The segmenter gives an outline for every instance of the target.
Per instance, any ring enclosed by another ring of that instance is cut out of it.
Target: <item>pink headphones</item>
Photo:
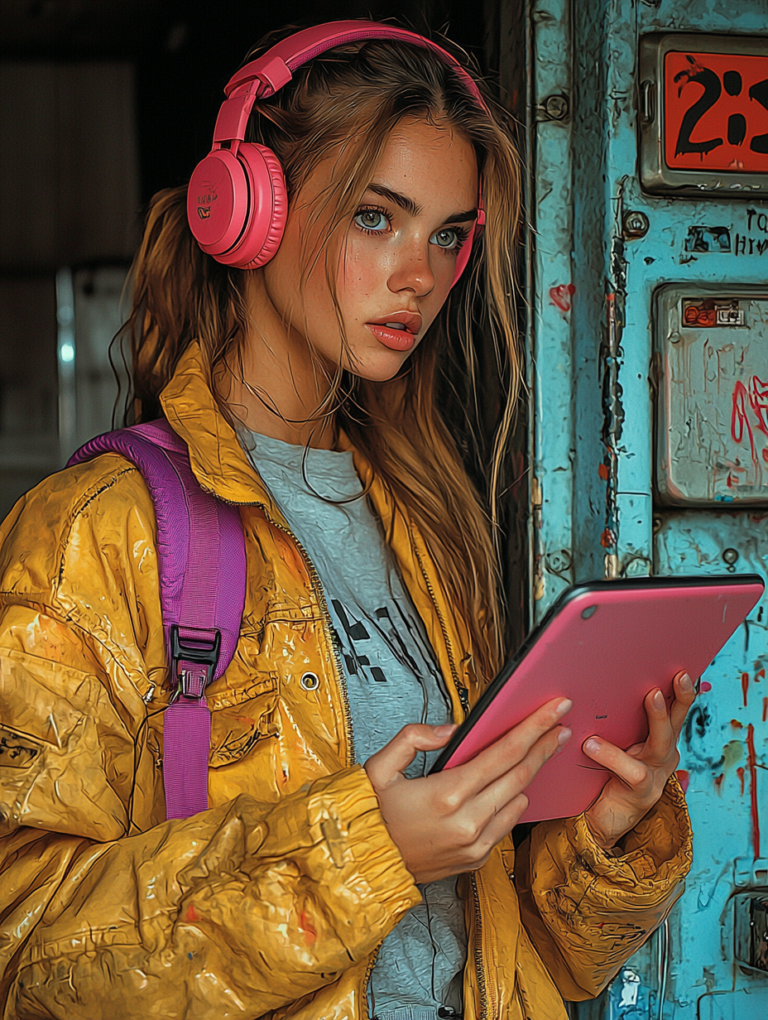
[[[489,112],[475,81],[448,52],[416,33],[369,21],[337,21],[305,29],[280,42],[236,73],[224,89],[227,97],[220,110],[214,131],[212,151],[198,164],[191,177],[188,191],[187,212],[190,229],[203,251],[225,265],[243,269],[254,269],[264,265],[277,253],[284,231],[287,213],[286,185],[282,168],[275,154],[265,146],[244,141],[248,119],[255,101],[271,96],[287,83],[298,68],[320,54],[344,43],[373,39],[400,40],[432,51],[455,71],[483,111]],[[480,196],[475,229],[459,253],[453,285],[457,282],[469,260],[473,237],[477,236],[485,221],[485,214]]]

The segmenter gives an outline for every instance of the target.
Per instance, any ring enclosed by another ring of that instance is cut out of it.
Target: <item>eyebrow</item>
[[[370,183],[367,189],[397,205],[412,216],[418,216],[423,208],[409,198],[380,184]],[[477,208],[459,212],[445,218],[444,223],[471,221],[477,218]]]

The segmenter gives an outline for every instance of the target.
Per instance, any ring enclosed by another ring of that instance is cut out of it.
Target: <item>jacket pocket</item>
[[[208,699],[211,710],[211,745],[209,767],[216,768],[232,764],[249,754],[260,741],[277,735],[278,731],[275,718],[279,690],[277,673],[271,671],[267,674],[261,673],[249,688],[242,690],[236,704],[227,703],[218,705],[215,696]]]
[[[134,772],[134,743],[103,683],[95,675],[11,648],[0,650],[0,705],[2,709],[2,749],[0,753],[0,832],[10,832],[21,825],[87,837],[100,841],[124,836],[128,826],[126,805]]]

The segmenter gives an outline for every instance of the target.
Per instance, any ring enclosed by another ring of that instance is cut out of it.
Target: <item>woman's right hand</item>
[[[543,764],[567,742],[572,732],[558,722],[572,708],[569,699],[553,699],[525,719],[503,737],[466,764],[424,777],[409,779],[403,773],[418,751],[431,751],[446,745],[456,726],[407,725],[364,765],[378,798],[385,824],[405,863],[417,883],[426,883],[483,866],[494,846],[516,825],[529,803],[524,791]]]

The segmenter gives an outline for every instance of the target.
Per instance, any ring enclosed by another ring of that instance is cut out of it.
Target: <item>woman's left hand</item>
[[[680,673],[674,679],[674,701],[668,711],[662,692],[657,688],[649,692],[644,701],[650,733],[644,743],[633,745],[626,752],[599,737],[588,737],[582,748],[587,756],[613,773],[599,797],[585,813],[588,825],[599,845],[606,850],[612,849],[618,840],[641,820],[660,798],[669,777],[680,761],[677,743],[686,715],[697,694],[688,673]]]

